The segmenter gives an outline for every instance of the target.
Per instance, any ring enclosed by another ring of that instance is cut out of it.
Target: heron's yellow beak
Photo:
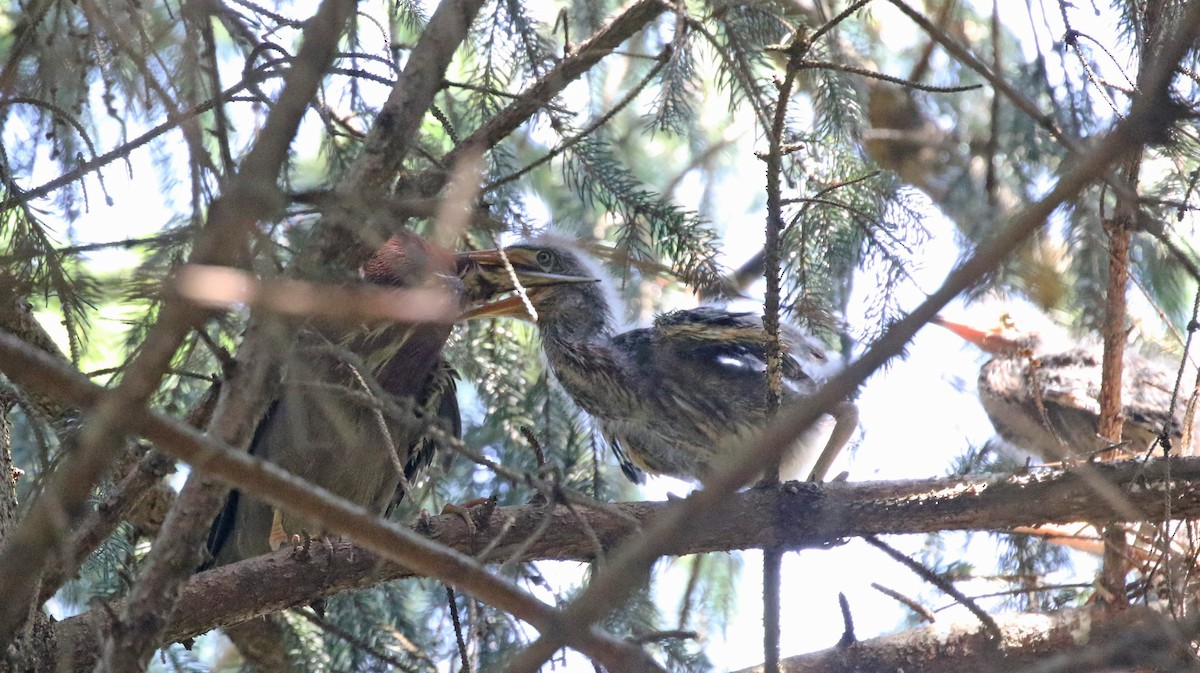
[[[462,252],[457,255],[460,273],[469,299],[480,304],[460,315],[462,320],[498,317],[532,318],[525,300],[519,294],[489,302],[493,296],[523,289],[530,302],[536,302],[541,295],[560,285],[598,282],[597,278],[559,274],[543,271],[530,251],[522,249],[499,250],[501,249]]]
[[[460,320],[506,317],[513,317],[533,321],[533,316],[520,295],[515,294],[499,300],[479,305],[464,312],[460,315]],[[537,290],[531,289],[529,294],[534,294]]]

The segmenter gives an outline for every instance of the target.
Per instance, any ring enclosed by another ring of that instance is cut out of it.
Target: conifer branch
[[[199,433],[184,424],[142,407],[131,409],[124,418],[127,430],[143,435],[173,457],[190,463],[195,470],[261,498],[273,505],[304,516],[334,534],[346,534],[394,562],[403,563],[442,580],[521,618],[545,633],[558,630],[558,611],[503,579],[490,574],[478,562],[394,524],[384,522],[365,510],[295,477],[274,465],[234,450],[209,435]],[[0,370],[27,388],[48,392],[87,410],[104,403],[107,396],[102,389],[62,364],[8,335],[0,333]],[[644,671],[658,670],[640,649],[631,647],[594,629],[576,639],[577,648],[613,670]],[[93,642],[90,652],[64,651],[67,662],[97,655]],[[174,612],[169,609],[157,617],[164,622]],[[104,620],[113,619],[110,610],[101,610]]]
[[[1041,523],[1070,522],[1117,514],[1092,495],[1090,484],[1076,469],[885,482],[790,483],[787,488],[747,490],[730,497],[719,513],[693,523],[696,535],[662,551],[672,556],[756,548],[777,544],[786,549],[823,549],[855,536],[927,533],[946,530],[1002,530]],[[205,572],[188,580],[165,636],[169,642],[192,638],[212,629],[350,590],[393,580],[427,575],[394,563],[348,541],[335,539],[330,545],[312,544],[305,551],[289,548]],[[524,505],[494,508],[472,534],[458,514],[450,514],[419,520],[411,531],[469,557],[484,553],[483,561],[499,565],[520,549],[519,561],[554,560],[594,561],[597,548],[577,517],[582,517],[607,550],[638,536],[672,505],[668,502],[625,502],[605,508],[578,508],[574,514],[565,506]],[[1145,520],[1158,520],[1164,512],[1163,490],[1170,492],[1172,514],[1183,519],[1200,515],[1200,457],[1143,462],[1129,461],[1091,466],[1105,479],[1120,488]],[[96,609],[64,621],[57,627],[63,661],[75,657],[80,666],[110,617],[106,610]],[[529,542],[542,527],[547,533]]]
[[[901,352],[914,334],[958,294],[977,283],[1000,264],[1025,239],[1042,226],[1057,207],[1106,173],[1109,167],[1126,152],[1163,135],[1174,119],[1168,114],[1170,74],[1192,45],[1200,25],[1200,3],[1189,8],[1189,19],[1159,53],[1159,60],[1151,66],[1146,88],[1128,116],[1112,132],[1097,141],[1047,195],[1020,212],[992,238],[979,245],[971,256],[952,271],[943,285],[909,315],[892,325],[870,349],[801,405],[782,411],[753,448],[735,453],[739,459],[704,482],[704,488],[676,504],[647,530],[645,537],[623,546],[562,613],[563,627],[558,633],[569,635],[580,634],[626,599],[634,588],[642,585],[661,550],[685,538],[695,530],[694,523],[724,504],[732,492],[749,481],[824,414],[855,391],[867,378]],[[543,636],[509,662],[506,673],[534,673],[568,640]]]

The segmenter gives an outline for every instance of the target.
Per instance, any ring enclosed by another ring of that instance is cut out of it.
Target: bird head
[[[1034,355],[1041,347],[1041,338],[1038,332],[1023,331],[1011,314],[1004,311],[996,325],[988,329],[984,330],[935,316],[931,322],[942,326],[965,340],[998,357],[1029,357]]]
[[[456,259],[453,253],[441,247],[432,245],[410,230],[399,230],[382,245],[363,266],[361,272],[363,279],[373,284],[410,289],[444,285],[448,279],[456,279]]]
[[[475,271],[464,276],[470,294],[480,301],[486,296],[523,289],[525,298],[519,293],[476,307],[463,316],[469,318],[510,316],[530,320],[534,319],[525,303],[526,299],[535,310],[540,322],[560,323],[577,318],[586,322],[607,324],[611,307],[601,283],[602,274],[590,259],[566,245],[558,245],[535,240],[501,249],[462,253],[478,266]]]

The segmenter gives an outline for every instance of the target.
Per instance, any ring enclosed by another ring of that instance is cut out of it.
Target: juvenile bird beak
[[[463,272],[464,281],[470,289],[472,282],[485,281],[492,295],[515,290],[516,286],[506,267],[505,257],[511,266],[520,285],[527,288],[555,286],[561,284],[598,282],[598,279],[582,276],[574,276],[550,273],[536,270],[536,263],[527,257],[526,251],[518,250],[504,252],[498,249],[477,251],[466,251],[456,255]]]
[[[461,321],[476,319],[504,317],[513,317],[525,319],[531,318],[528,309],[519,295],[513,295],[503,299],[477,306],[462,313],[459,319]]]
[[[558,274],[540,271],[534,259],[524,250],[502,251],[498,249],[461,252],[457,258],[468,300],[483,302],[496,295],[516,290],[518,285],[528,290],[530,295],[534,297],[550,288],[566,284],[599,282],[597,278]],[[528,317],[529,312],[521,296],[513,296],[483,304],[462,313],[460,320],[496,317]],[[506,259],[512,270],[511,274],[505,264]]]
[[[940,316],[936,316],[930,321],[947,329],[967,341],[974,344],[986,352],[997,354],[1009,353],[1020,346],[1014,340],[1004,336],[999,328],[985,331],[960,323],[947,320]]]

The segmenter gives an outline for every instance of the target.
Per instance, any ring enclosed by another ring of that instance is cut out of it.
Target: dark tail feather
[[[206,546],[207,557],[203,563],[197,568],[197,572],[205,571],[215,567],[216,558],[227,543],[233,532],[241,492],[232,489],[221,511],[217,516],[210,529]]]

